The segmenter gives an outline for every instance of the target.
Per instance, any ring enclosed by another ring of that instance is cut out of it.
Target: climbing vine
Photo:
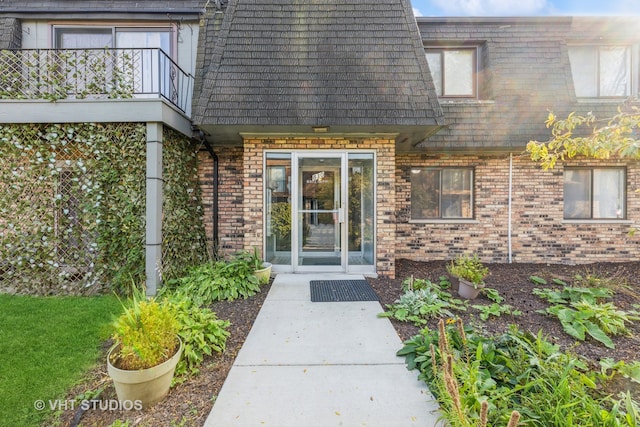
[[[0,125],[0,289],[23,293],[43,294],[66,293],[80,294],[95,293],[110,289],[124,293],[135,283],[144,282],[145,190],[145,160],[146,138],[144,124],[22,124]],[[163,231],[167,237],[165,244],[167,261],[164,265],[165,274],[172,274],[206,256],[202,245],[201,214],[199,195],[192,179],[195,164],[193,153],[187,139],[169,131],[167,155]]]

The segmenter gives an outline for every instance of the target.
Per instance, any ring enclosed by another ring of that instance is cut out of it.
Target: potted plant
[[[129,306],[124,306],[124,312],[113,322],[114,332],[113,336],[114,344],[107,355],[107,370],[113,381],[118,398],[125,409],[137,409],[146,408],[163,399],[168,393],[176,366],[181,357],[183,346],[178,334],[180,326],[174,305],[167,300],[159,301],[153,298],[147,299],[143,291],[135,291]]]
[[[245,251],[239,254],[239,258],[244,260],[250,265],[253,270],[253,274],[257,277],[260,284],[266,284],[269,282],[271,273],[272,265],[271,263],[263,261],[259,254],[258,249],[254,247],[253,252]]]
[[[488,268],[481,263],[477,255],[475,253],[473,256],[463,255],[459,256],[450,263],[447,267],[447,271],[453,276],[457,277],[459,282],[458,289],[458,295],[463,298],[470,299],[475,299],[479,294],[485,284],[484,279],[488,274]]]

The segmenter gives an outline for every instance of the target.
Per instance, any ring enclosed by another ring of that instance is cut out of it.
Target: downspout
[[[510,152],[509,161],[509,178],[508,201],[508,263],[511,264],[512,262],[512,187],[513,165],[513,156]]]
[[[218,212],[218,203],[219,167],[219,159],[213,148],[206,138],[203,131],[199,131],[200,142],[203,144],[213,160],[213,190],[212,213],[213,235],[212,254],[214,258],[217,256],[217,252],[219,245],[219,235]]]

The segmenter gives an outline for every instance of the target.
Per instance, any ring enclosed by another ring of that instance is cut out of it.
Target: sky
[[[617,15],[623,16],[634,15],[640,15],[640,0],[410,0],[416,16],[523,16],[594,16]]]

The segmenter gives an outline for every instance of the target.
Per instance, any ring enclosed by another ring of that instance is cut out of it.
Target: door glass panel
[[[342,265],[341,222],[342,213],[341,208],[341,158],[300,157],[299,161],[298,232],[298,265],[302,266],[317,265]]]
[[[291,222],[292,218],[291,205],[291,153],[268,153],[266,157],[265,186],[266,228],[265,239],[265,260],[274,264],[291,265],[291,243],[292,233]]]
[[[170,69],[171,64],[158,54],[158,50],[131,51],[131,55],[140,55],[133,60],[136,74],[138,74],[135,80],[137,87],[135,89],[136,93],[157,93],[161,91],[161,84],[165,97],[169,93],[165,91],[170,87]],[[118,29],[116,36],[116,44],[118,48],[130,49],[151,48],[161,48],[167,55],[171,55],[171,46],[170,39],[171,33],[167,30],[140,30],[132,29],[128,30]]]
[[[374,167],[373,154],[349,154],[348,169],[348,177],[349,181],[348,190],[348,223],[349,265],[374,265]]]

